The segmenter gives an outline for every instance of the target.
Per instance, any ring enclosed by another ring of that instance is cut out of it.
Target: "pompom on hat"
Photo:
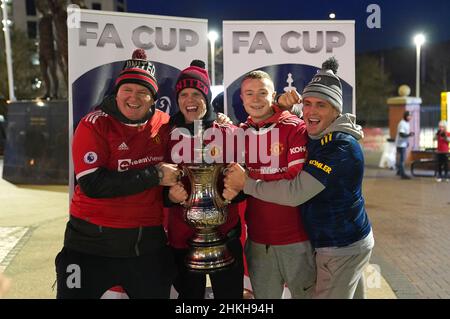
[[[132,55],[132,58],[126,61],[122,70],[115,82],[115,87],[116,93],[121,84],[128,83],[132,83],[141,85],[149,89],[152,94],[154,99],[156,99],[158,90],[158,84],[155,75],[155,66],[151,62],[147,60],[147,55],[143,49],[135,49]]]
[[[318,71],[316,75],[312,79],[310,83],[304,88],[302,96],[303,98],[312,97],[316,97],[327,101],[341,113],[343,108],[342,86],[339,77],[336,76],[339,65],[337,61],[333,56],[325,61],[322,65],[322,69]]]
[[[193,88],[199,90],[203,94],[208,105],[210,104],[212,96],[210,85],[211,85],[208,73],[205,67],[205,63],[200,60],[193,60],[189,66],[181,72],[177,80],[175,88],[176,92],[177,100],[178,102],[178,96],[181,91],[186,88]]]

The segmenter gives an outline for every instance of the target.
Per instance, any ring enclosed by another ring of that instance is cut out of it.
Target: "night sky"
[[[450,1],[444,0],[380,0],[321,0],[295,1],[277,0],[273,1],[263,0],[252,1],[238,0],[225,0],[217,1],[191,0],[187,1],[173,0],[152,0],[148,1],[134,0],[127,0],[129,12],[208,19],[209,28],[221,32],[222,20],[328,20],[329,12],[334,12],[337,20],[355,20],[356,42],[356,51],[359,53],[401,47],[414,47],[412,39],[415,33],[422,32],[426,35],[428,43],[436,43],[450,40]],[[381,15],[381,28],[367,28],[366,21],[371,12],[367,12],[368,4],[379,4]]]

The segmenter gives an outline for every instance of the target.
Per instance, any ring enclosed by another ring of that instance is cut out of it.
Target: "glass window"
[[[34,0],[26,0],[26,12],[28,16],[36,16],[36,9]]]

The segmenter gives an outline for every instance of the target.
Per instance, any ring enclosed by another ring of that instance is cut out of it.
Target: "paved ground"
[[[381,273],[389,283],[398,298],[450,298],[450,238],[448,230],[450,229],[450,183],[438,183],[431,177],[414,178],[413,180],[402,180],[394,176],[390,171],[375,169],[367,169],[364,185],[364,191],[368,211],[374,226],[376,245],[372,262],[380,265]]]
[[[371,261],[372,265],[366,270],[369,298],[450,298],[450,258],[448,229],[450,229],[450,183],[436,183],[432,178],[421,178],[410,180],[401,180],[396,178],[391,171],[372,168],[367,168],[364,184],[364,191],[368,211],[374,226],[376,247]],[[51,289],[55,279],[53,260],[61,245],[68,209],[67,186],[16,186],[0,178],[0,267],[12,281],[11,288],[5,298],[54,298],[55,292]]]

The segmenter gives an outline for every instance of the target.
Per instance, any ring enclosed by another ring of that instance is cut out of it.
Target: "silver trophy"
[[[218,180],[222,175],[225,168],[225,164],[210,163],[206,163],[202,160],[189,164],[183,164],[183,173],[189,180],[191,192],[184,204],[184,216],[187,223],[194,228],[195,233],[189,241],[190,249],[185,261],[188,268],[192,270],[210,272],[224,268],[230,265],[234,262],[234,258],[229,251],[226,245],[226,238],[218,231],[218,227],[224,224],[227,218],[228,212],[226,207],[229,202],[223,198],[218,188]],[[194,157],[199,157],[204,158],[205,149],[201,140],[199,148],[194,148]],[[198,136],[202,136],[202,131],[201,129]]]

